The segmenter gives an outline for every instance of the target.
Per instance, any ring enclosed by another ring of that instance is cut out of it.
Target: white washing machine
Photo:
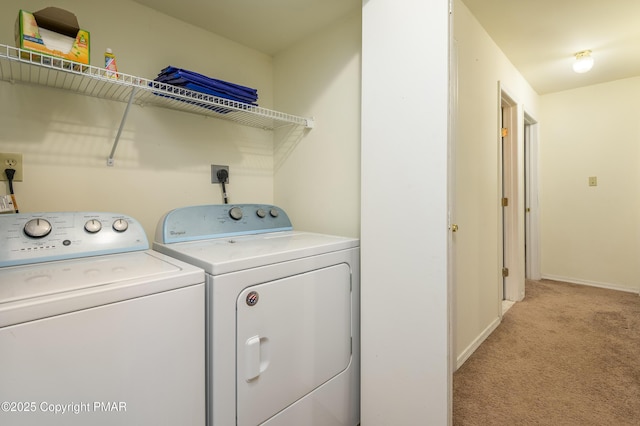
[[[277,207],[269,205],[245,204],[241,205],[209,205],[180,208],[167,213],[158,223],[153,249],[204,269],[206,274],[207,326],[207,421],[208,426],[254,425],[309,426],[357,425],[359,420],[359,243],[357,239],[295,231],[286,213]]]
[[[202,270],[151,250],[143,229],[133,218],[118,214],[86,212],[55,213],[0,215],[0,377],[0,425],[205,425],[205,337],[204,274]]]

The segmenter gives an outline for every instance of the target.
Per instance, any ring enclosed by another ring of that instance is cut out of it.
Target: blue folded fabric
[[[170,66],[163,69],[159,75],[172,75],[186,79],[205,86],[225,88],[249,94],[253,94],[257,99],[257,90],[255,89],[233,83],[211,78],[191,71]]]
[[[173,85],[227,99],[250,104],[257,106],[256,102],[258,97],[256,89],[251,88],[208,77],[188,70],[168,66],[160,72],[155,81]]]
[[[181,79],[177,82],[175,82],[175,79],[168,79],[164,80],[157,80],[157,81],[177,86],[191,90],[212,95],[214,96],[236,101],[254,104],[256,98],[237,94],[230,93],[227,91],[220,90],[215,90],[211,88],[187,81],[180,81]]]

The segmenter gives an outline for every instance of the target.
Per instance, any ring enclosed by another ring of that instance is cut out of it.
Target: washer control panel
[[[224,237],[242,235],[292,230],[292,224],[287,214],[280,208],[272,205],[258,204],[237,204],[233,205],[225,204],[215,204],[213,205],[189,206],[170,211],[161,218],[156,228],[155,241],[161,243],[172,243]]]
[[[44,262],[49,261],[144,250],[149,248],[148,240],[142,226],[135,219],[121,214],[98,212],[55,212],[53,213],[25,213],[0,215],[0,267]]]

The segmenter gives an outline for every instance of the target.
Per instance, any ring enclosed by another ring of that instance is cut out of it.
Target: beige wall
[[[547,95],[541,98],[542,111],[540,131],[541,177],[542,273],[543,277],[636,292],[640,289],[640,144],[640,77],[636,77]],[[598,186],[588,187],[589,176],[597,177]]]
[[[94,3],[60,0],[54,5],[74,11],[81,26],[91,31],[91,64],[101,67],[105,48],[113,48],[121,72],[151,79],[165,66],[172,65],[258,89],[260,106],[274,109],[274,80],[280,92],[278,108],[285,113],[317,116],[317,128],[298,139],[292,151],[282,156],[279,133],[243,126],[229,122],[160,108],[132,106],[115,157],[115,167],[107,167],[106,162],[127,104],[76,95],[63,91],[0,81],[0,152],[23,153],[24,181],[14,184],[21,212],[69,210],[103,210],[128,214],[140,220],[151,240],[158,220],[167,210],[180,206],[222,202],[220,186],[210,184],[210,164],[230,165],[229,199],[231,203],[273,203],[275,199],[274,173],[279,172],[279,201],[290,211],[294,226],[318,231],[356,236],[359,232],[359,58],[360,32],[359,13],[317,35],[277,60],[279,77],[274,76],[274,58],[127,0]],[[11,0],[0,3],[0,43],[14,46],[13,24],[24,2]],[[32,0],[27,6],[36,11],[50,5],[48,1]],[[310,67],[304,45],[315,51],[315,68]],[[321,167],[320,158],[329,163],[327,168]]]
[[[360,103],[361,9],[353,13],[274,57],[275,93],[276,109],[284,111],[295,111],[304,116],[313,116],[317,126],[300,140],[284,131],[276,133],[274,153],[275,203],[281,206],[296,219],[294,224],[298,229],[356,237],[360,236]]]
[[[15,185],[21,211],[93,210],[112,211],[128,214],[140,220],[151,239],[158,220],[164,212],[179,206],[222,202],[220,186],[210,184],[210,164],[228,164],[231,172],[228,190],[232,202],[273,202],[272,132],[239,126],[228,122],[159,108],[132,106],[115,157],[115,167],[106,167],[106,161],[121,120],[126,104],[92,98],[52,89],[0,82],[0,129],[0,151],[23,153],[24,181]],[[126,0],[93,3],[59,0],[55,5],[74,11],[81,26],[91,31],[91,64],[97,66],[102,65],[105,47],[113,48],[121,72],[151,78],[169,64],[259,89],[259,104],[269,108],[272,104],[272,65],[269,57]],[[13,45],[13,22],[24,2],[7,1],[0,3],[0,14],[6,22],[0,25],[0,43]],[[48,6],[50,2],[33,0],[28,5],[35,10]]]
[[[499,49],[461,1],[456,1],[454,12],[454,38],[456,42],[458,63],[458,113],[455,131],[455,208],[453,221],[459,225],[459,231],[454,235],[453,244],[455,260],[455,351],[458,363],[462,363],[488,335],[500,321],[501,270],[502,260],[501,217],[500,197],[501,199],[499,128],[499,109],[500,105],[499,84],[506,89],[518,104],[518,110],[521,118],[524,110],[534,117],[538,116],[538,96]],[[517,135],[520,198],[522,197],[523,177],[522,133]],[[519,280],[524,283],[524,242],[518,249]],[[522,241],[523,225],[519,224],[519,234]],[[522,198],[515,205],[522,210]]]

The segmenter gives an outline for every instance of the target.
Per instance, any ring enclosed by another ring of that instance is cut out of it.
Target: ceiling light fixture
[[[577,73],[584,73],[589,71],[593,67],[594,61],[591,55],[591,50],[586,50],[575,53],[576,60],[573,64],[573,70]]]

